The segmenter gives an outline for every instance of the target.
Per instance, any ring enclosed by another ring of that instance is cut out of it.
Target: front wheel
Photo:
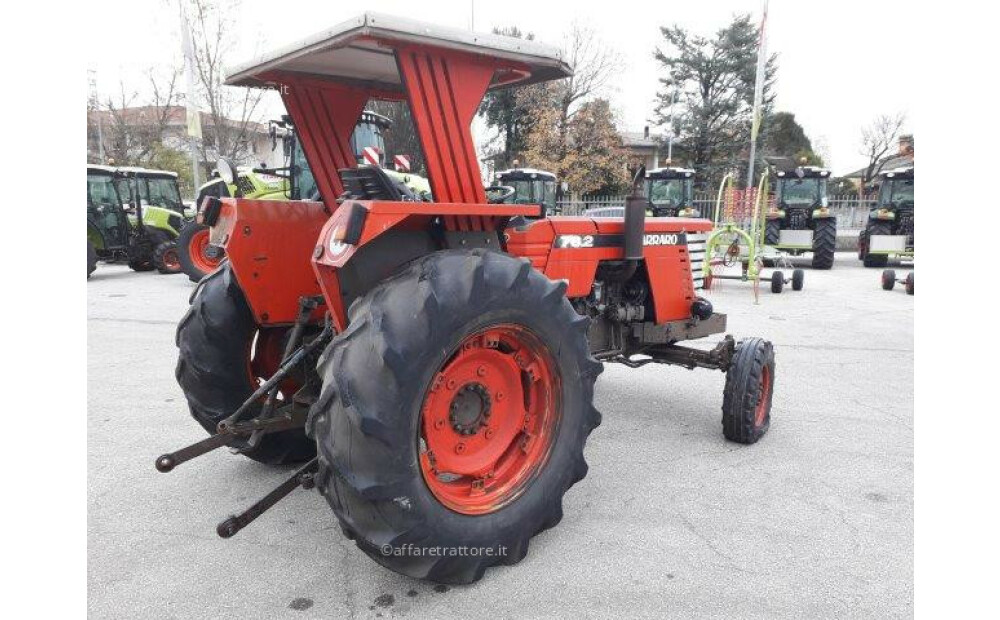
[[[784,284],[785,283],[782,271],[777,270],[772,272],[772,275],[770,280],[771,288],[771,292],[776,294],[780,294],[783,290]]]
[[[888,263],[888,256],[884,254],[870,254],[871,237],[875,236],[886,235],[891,235],[891,223],[882,221],[870,221],[865,232],[865,243],[863,257],[863,265],[866,267],[885,267]]]
[[[586,336],[588,320],[575,312],[565,296],[565,285],[548,279],[524,261],[494,251],[440,251],[411,263],[351,305],[349,328],[331,342],[317,365],[324,388],[310,415],[308,431],[316,440],[319,455],[318,490],[325,496],[346,535],[376,562],[403,575],[454,584],[475,582],[489,566],[517,563],[526,555],[530,538],[561,521],[563,494],[588,472],[582,451],[588,436],[601,420],[592,402],[594,382],[602,367],[589,353]]]
[[[178,258],[178,249],[176,241],[175,240],[164,241],[157,245],[153,253],[153,262],[157,270],[162,274],[175,274],[180,273],[180,266]]]
[[[801,291],[804,287],[804,277],[805,273],[803,269],[794,269],[792,277],[792,289],[795,291]]]
[[[759,338],[751,338],[738,343],[731,365],[727,371],[724,393],[722,422],[724,435],[728,440],[745,444],[753,444],[769,430],[775,372],[775,357],[773,345],[769,342]]]
[[[764,241],[766,245],[773,246],[779,244],[781,225],[781,220],[776,219],[772,220],[767,220],[765,227],[765,236]]]
[[[89,279],[91,275],[96,269],[98,257],[96,250],[88,238],[87,245],[87,278]]]
[[[815,220],[815,224],[813,242],[813,250],[812,267],[815,269],[831,269],[834,262],[836,247],[836,220],[833,218]]]
[[[907,276],[905,280],[905,292],[909,295],[914,295],[914,272],[910,272]]]
[[[890,269],[887,269],[882,272],[881,281],[883,290],[887,290],[888,291],[893,289],[895,285],[896,281],[896,275],[894,270]]]

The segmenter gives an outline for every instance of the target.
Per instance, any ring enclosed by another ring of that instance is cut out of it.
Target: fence
[[[857,194],[828,196],[828,206],[837,218],[838,232],[860,231],[864,228],[868,213],[875,203],[874,197],[859,198]],[[590,209],[614,207],[624,207],[625,195],[617,196],[582,196],[574,198],[568,198],[557,201],[557,210],[560,215],[577,216]],[[703,217],[713,218],[716,199],[715,192],[696,192],[693,197],[693,205]]]

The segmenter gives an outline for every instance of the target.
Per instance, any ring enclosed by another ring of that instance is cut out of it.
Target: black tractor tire
[[[894,270],[890,269],[887,269],[882,272],[881,281],[882,286],[883,290],[892,291],[896,283],[896,275]]]
[[[774,220],[767,220],[765,226],[765,232],[764,241],[765,245],[774,246],[780,241],[781,220],[776,219]]]
[[[138,272],[143,272],[152,271],[155,267],[151,258],[147,258],[138,258],[129,260],[128,265],[131,270]]]
[[[914,272],[910,272],[907,276],[905,280],[905,290],[908,295],[914,295]]]
[[[863,262],[864,266],[870,268],[874,267],[879,268],[885,267],[888,263],[888,256],[882,254],[874,255],[869,253],[870,240],[872,236],[879,235],[887,235],[891,234],[891,225],[889,222],[877,221],[869,221],[866,231],[866,244],[864,249]]]
[[[782,291],[784,286],[784,279],[783,274],[780,270],[772,271],[772,275],[770,279],[771,283],[771,292],[779,295]]]
[[[181,230],[177,241],[179,250],[178,256],[180,263],[180,270],[187,275],[191,281],[197,283],[209,272],[206,271],[192,260],[191,253],[191,246],[192,238],[196,234],[209,229],[204,224],[200,224],[194,221],[190,221],[183,226]]]
[[[153,262],[157,270],[162,274],[176,274],[181,272],[178,259],[178,248],[176,240],[170,240],[159,243],[154,250],[153,255]]]
[[[247,355],[258,329],[244,295],[228,263],[200,283],[192,295],[189,309],[178,325],[176,339],[179,355],[175,376],[186,397],[192,417],[210,434],[215,434],[219,422],[233,413],[258,388],[247,372]],[[315,454],[315,445],[300,428],[263,435],[256,448],[242,450],[244,455],[262,463],[274,465],[307,460]],[[256,404],[250,409],[259,410],[260,405]]]
[[[831,269],[834,263],[836,247],[836,222],[835,218],[816,219],[815,222],[813,241],[813,250],[812,267],[815,269]]]
[[[859,232],[858,245],[858,259],[863,261],[867,252],[867,232],[863,230]]]
[[[792,276],[792,287],[793,291],[801,291],[804,287],[804,279],[805,273],[803,269],[794,269]]]
[[[561,521],[563,494],[588,473],[583,451],[588,435],[602,420],[592,403],[595,379],[604,367],[590,355],[586,334],[588,319],[576,314],[565,295],[565,284],[546,278],[523,259],[485,250],[435,252],[410,263],[351,305],[349,327],[332,341],[317,364],[324,388],[310,413],[306,431],[318,442],[319,466],[315,484],[338,518],[342,531],[376,562],[403,575],[449,584],[466,584],[480,580],[486,569],[497,564],[514,565],[526,556],[530,538]],[[562,408],[547,457],[519,493],[502,506],[474,516],[453,510],[436,498],[425,481],[419,460],[422,404],[437,372],[468,335],[503,323],[532,331],[544,346],[558,375]],[[477,554],[431,554],[431,549],[460,549],[478,549]],[[398,555],[394,549],[410,550]]]
[[[87,278],[89,279],[91,275],[96,269],[98,259],[96,250],[92,243],[88,239],[87,244]]]
[[[750,338],[738,344],[731,364],[726,374],[722,411],[723,435],[730,441],[745,444],[754,444],[769,430],[775,373],[775,356],[773,346],[770,342],[759,338]]]

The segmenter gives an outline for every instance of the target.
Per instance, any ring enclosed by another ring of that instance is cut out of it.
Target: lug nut
[[[462,454],[465,450],[465,444],[461,442],[459,442],[455,447],[455,452],[458,454]]]
[[[445,421],[443,419],[439,419],[434,422],[434,428],[438,430],[442,429],[445,425]]]
[[[487,429],[485,432],[485,437],[487,440],[491,439],[494,434],[494,430],[492,429]]]
[[[481,377],[486,375],[487,371],[485,365],[480,365],[477,369],[477,375]]]

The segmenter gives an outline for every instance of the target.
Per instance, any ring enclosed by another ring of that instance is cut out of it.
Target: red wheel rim
[[[771,374],[769,366],[765,365],[762,370],[759,391],[760,397],[755,410],[755,415],[754,426],[759,427],[763,424],[767,414],[768,406],[770,401],[771,383]]]
[[[207,254],[210,244],[210,232],[207,228],[194,233],[190,239],[189,248],[189,255],[194,266],[199,270],[207,274],[217,268],[221,262],[221,258],[213,258]]]
[[[169,270],[174,271],[178,271],[180,267],[177,249],[172,248],[165,251],[163,255],[163,265]]]
[[[549,456],[561,412],[560,379],[549,350],[534,333],[521,326],[504,324],[483,329],[465,338],[435,376],[422,405],[420,425],[420,465],[426,484],[437,499],[448,508],[463,514],[485,514],[498,510],[518,497],[541,469]]]
[[[253,389],[255,389],[274,374],[279,367],[283,356],[288,328],[262,328],[258,332],[248,354],[248,371]],[[279,398],[288,402],[301,385],[292,375],[279,383]]]

